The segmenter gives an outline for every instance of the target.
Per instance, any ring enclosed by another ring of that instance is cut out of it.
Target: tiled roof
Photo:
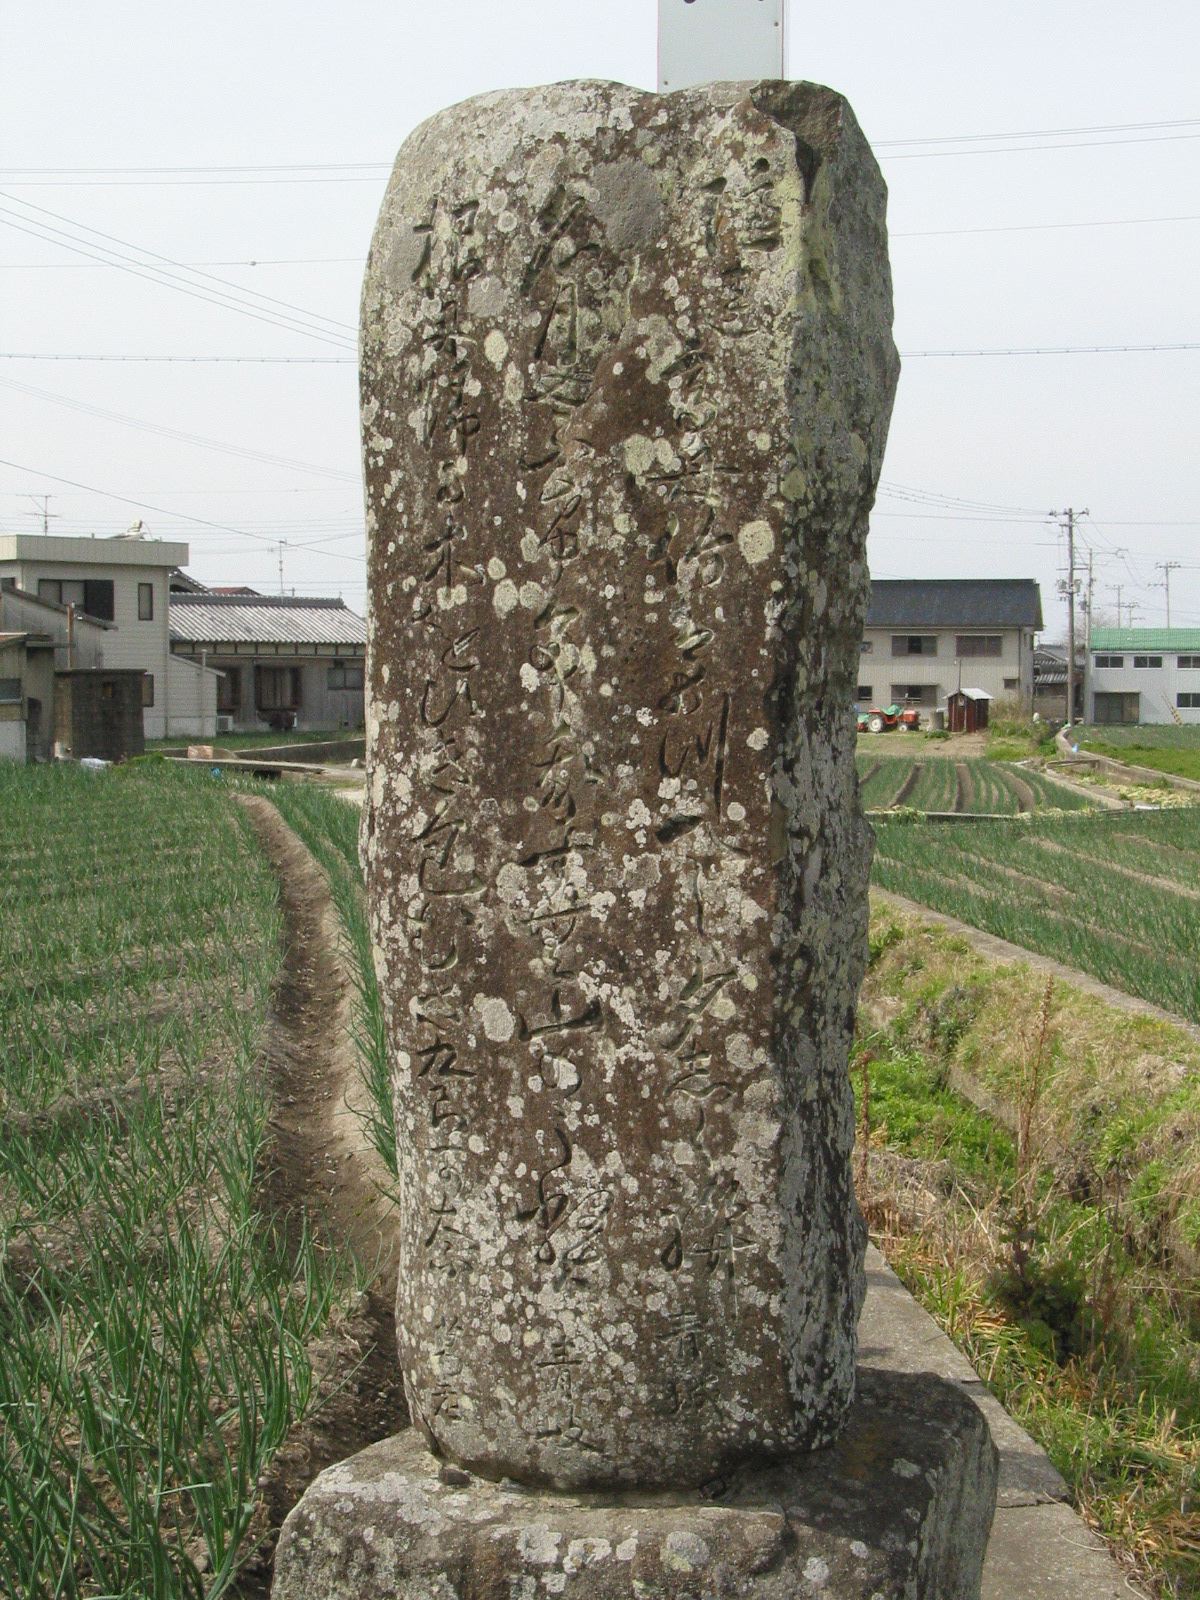
[[[227,596],[177,593],[170,595],[169,628],[172,639],[202,644],[366,644],[366,623],[339,599],[260,596]]]
[[[1036,579],[954,579],[930,580],[873,580],[865,626],[875,628],[944,627],[1018,627],[1039,629],[1043,626],[1040,592]]]
[[[1157,629],[1151,628],[1093,628],[1091,639],[1091,651],[1178,651],[1188,653],[1200,653],[1200,629],[1192,628]]]

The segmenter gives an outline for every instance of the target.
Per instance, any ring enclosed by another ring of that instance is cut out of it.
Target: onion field
[[[339,1292],[332,1267],[307,1237],[277,1226],[263,1210],[263,1174],[270,1161],[268,1095],[259,1070],[263,1031],[281,954],[276,882],[233,798],[207,777],[147,765],[90,774],[75,768],[0,767],[0,1004],[4,1018],[0,1058],[0,1588],[25,1600],[67,1596],[214,1598],[229,1591],[256,1532],[258,1478],[313,1391],[306,1343],[325,1325]]]
[[[971,814],[1016,815],[1046,808],[1069,811],[1088,809],[1090,801],[1030,768],[982,759],[919,758],[900,754],[881,757],[859,754],[857,763],[863,807],[873,812],[902,808],[924,812]]]
[[[874,883],[1038,953],[1043,953],[1196,1022],[1200,1016],[1200,807],[1163,811],[1033,817],[1020,828],[985,821],[963,828],[928,825],[913,817],[875,818],[876,847]]]

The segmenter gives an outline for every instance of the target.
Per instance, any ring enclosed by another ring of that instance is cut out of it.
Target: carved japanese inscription
[[[399,1353],[414,1416],[445,1455],[481,1473],[561,1487],[707,1482],[740,1458],[820,1445],[836,1434],[851,1398],[863,1239],[848,1172],[853,1123],[845,1061],[864,949],[868,842],[855,791],[851,708],[866,582],[864,540],[895,383],[881,180],[845,102],[813,85],[721,85],[661,98],[608,84],[486,96],[442,114],[413,134],[398,159],[372,249],[363,305],[363,417],[370,531],[369,795],[362,838],[394,1079],[403,1243],[398,1292]]]

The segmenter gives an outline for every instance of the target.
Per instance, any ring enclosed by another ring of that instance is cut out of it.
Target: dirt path
[[[1000,780],[1010,789],[1017,799],[1019,813],[1024,814],[1032,812],[1036,806],[1036,798],[1031,787],[1010,768],[1005,767],[999,770]]]
[[[888,809],[898,808],[904,805],[908,797],[918,782],[921,772],[920,764],[918,763],[911,768],[903,783],[890,802]]]
[[[274,1098],[272,1166],[264,1176],[264,1205],[279,1215],[286,1236],[294,1237],[305,1217],[323,1246],[375,1267],[375,1277],[355,1307],[309,1350],[321,1399],[314,1416],[294,1428],[259,1484],[261,1548],[244,1572],[236,1594],[251,1600],[268,1595],[274,1542],[283,1519],[319,1470],[408,1425],[396,1352],[394,1317],[394,1211],[388,1195],[393,1177],[371,1142],[360,1114],[366,1094],[351,1031],[351,982],[341,955],[341,927],[321,868],[266,798],[245,796],[240,799],[279,879],[285,943],[283,973],[273,1002],[265,1064]]]

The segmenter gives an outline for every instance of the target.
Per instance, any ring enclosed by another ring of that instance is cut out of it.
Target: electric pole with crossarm
[[[1067,540],[1067,574],[1065,589],[1068,611],[1067,672],[1067,725],[1074,723],[1076,670],[1075,647],[1075,597],[1076,589],[1075,566],[1075,523],[1077,518],[1088,515],[1086,508],[1077,512],[1071,507],[1062,512],[1052,511],[1048,514],[1064,530]]]

